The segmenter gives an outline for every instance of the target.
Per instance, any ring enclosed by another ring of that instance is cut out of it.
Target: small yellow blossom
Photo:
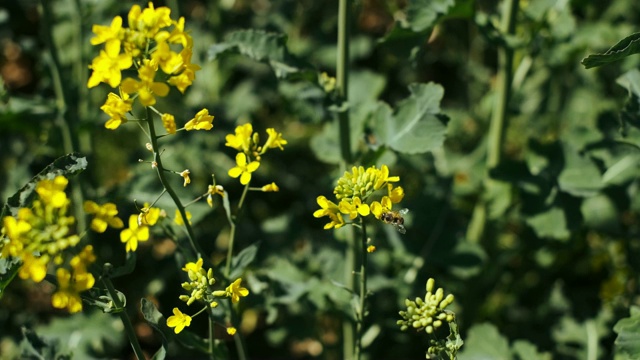
[[[381,188],[386,184],[390,182],[397,182],[401,179],[397,176],[389,177],[389,170],[387,166],[388,165],[382,165],[380,171],[379,169],[378,177],[374,185],[374,189],[377,190]]]
[[[61,208],[66,205],[67,205],[68,201],[66,194],[64,191],[68,183],[68,179],[63,176],[59,175],[52,180],[42,180],[38,183],[36,187],[36,191],[41,199],[45,205],[49,205],[55,208]]]
[[[373,253],[376,249],[377,248],[373,245],[369,245],[366,250],[369,253]]]
[[[181,214],[177,208],[176,211],[174,221],[176,224],[181,226],[184,225],[184,222]],[[186,211],[186,216],[189,223],[190,225],[192,216],[190,212],[188,211]]]
[[[240,278],[239,278],[229,285],[226,289],[227,296],[230,296],[232,300],[232,303],[236,303],[240,301],[240,297],[245,297],[249,294],[249,290],[241,286],[242,279]]]
[[[121,70],[127,69],[131,67],[133,63],[131,54],[124,53],[120,55],[120,48],[121,42],[118,40],[107,41],[105,45],[105,49],[101,51],[99,56],[93,59],[92,64],[88,67],[93,70],[93,72],[87,83],[88,88],[92,88],[103,82],[107,83],[113,88],[117,87],[121,82]]]
[[[370,212],[369,204],[363,203],[359,197],[355,197],[350,201],[346,199],[342,199],[338,206],[341,213],[349,215],[350,219],[355,219],[359,214],[362,216],[369,216]]]
[[[36,257],[32,254],[28,252],[24,252],[21,257],[22,259],[22,266],[21,266],[18,274],[20,278],[25,280],[30,279],[37,283],[41,282],[45,278],[46,274],[46,269],[48,261],[48,257],[44,256]]]
[[[237,330],[235,327],[227,327],[227,329],[226,330],[228,335],[234,336],[236,334]]]
[[[173,314],[175,314],[167,319],[167,327],[175,328],[174,331],[177,334],[181,332],[184,328],[190,326],[192,317],[183,313],[177,308],[173,308]]]
[[[156,82],[155,77],[158,67],[157,62],[148,59],[144,59],[142,64],[138,70],[139,81],[132,78],[128,78],[122,81],[121,88],[123,92],[130,94],[137,92],[140,103],[144,106],[150,106],[155,105],[156,101],[155,96],[165,97],[169,92],[169,86],[162,82]]]
[[[203,259],[201,258],[200,258],[194,263],[195,262],[190,262],[186,264],[185,265],[182,269],[184,271],[188,273],[190,271],[199,272],[202,267],[203,263]]]
[[[171,74],[179,69],[182,65],[182,57],[177,53],[171,50],[168,43],[164,41],[157,44],[156,49],[151,55],[151,59],[157,63],[164,73]]]
[[[162,28],[170,26],[172,22],[170,18],[170,9],[167,7],[160,7],[155,10],[153,3],[149,1],[148,7],[143,10],[137,5],[133,6],[128,15],[128,19],[130,28],[139,32],[149,39],[154,38],[154,40]]]
[[[152,226],[156,224],[161,215],[163,215],[163,211],[159,208],[154,207],[150,207],[149,203],[145,203],[143,208],[138,216],[138,224],[143,225]]]
[[[267,128],[268,138],[263,148],[262,153],[266,152],[267,148],[279,148],[280,150],[284,150],[282,146],[287,144],[286,140],[282,138],[282,134],[277,132],[272,128]]]
[[[226,141],[225,146],[231,147],[239,151],[246,153],[250,152],[253,130],[252,125],[249,123],[237,126],[235,130],[235,134],[230,134],[226,135],[225,139]]]
[[[175,117],[171,114],[166,113],[161,116],[161,118],[162,122],[165,129],[169,134],[175,134],[177,130],[176,129]]]
[[[317,218],[325,216],[329,217],[331,221],[324,226],[324,229],[339,228],[345,224],[339,209],[337,205],[328,199],[324,196],[318,196],[317,201],[318,205],[320,205],[321,209],[315,211],[313,215]]]
[[[380,202],[374,201],[372,202],[370,207],[371,213],[373,213],[376,218],[380,219],[382,213],[388,211],[392,209],[392,203],[391,199],[387,196],[383,196],[383,197]]]
[[[116,16],[112,21],[110,26],[94,25],[93,24],[92,31],[96,36],[91,39],[90,42],[93,45],[98,45],[107,42],[120,39],[124,32],[122,25],[123,21],[120,16]]]
[[[187,131],[196,130],[209,130],[213,128],[212,122],[214,118],[212,115],[209,115],[208,109],[201,109],[195,116],[195,117],[187,122],[184,127]]]
[[[237,166],[233,167],[228,171],[228,175],[233,178],[237,178],[240,177],[240,182],[243,186],[249,183],[251,179],[251,173],[257,170],[260,165],[259,161],[253,161],[247,164],[247,156],[243,153],[238,153],[236,156],[236,162]]]
[[[147,241],[149,238],[149,228],[145,225],[138,225],[138,215],[131,215],[129,219],[129,228],[125,229],[121,231],[120,236],[121,242],[126,243],[126,251],[128,252],[137,250],[138,242]]]
[[[113,130],[117,129],[120,125],[127,122],[126,113],[132,110],[132,101],[127,93],[122,94],[122,98],[114,93],[109,93],[107,99],[104,104],[99,108],[104,112],[111,118],[105,123],[105,128]]]
[[[208,192],[207,198],[207,202],[210,207],[213,207],[213,196],[217,194],[221,196],[222,197],[224,197],[224,188],[220,185],[210,185],[209,184],[207,194]]]
[[[272,184],[268,184],[261,187],[261,191],[266,192],[278,192],[279,190],[279,188],[275,182],[270,183]]]
[[[189,183],[190,185],[191,180],[189,174],[190,176],[190,171],[187,169],[186,169],[180,173],[180,176],[184,178],[184,182],[183,186],[186,187]]]
[[[387,184],[388,192],[388,196],[391,202],[393,203],[397,203],[401,202],[404,197],[404,190],[403,188],[399,186],[395,188],[394,188],[392,184]]]
[[[84,211],[88,214],[95,214],[95,216],[92,220],[91,225],[91,229],[99,233],[103,233],[107,228],[108,225],[116,229],[120,229],[124,226],[123,221],[117,217],[118,211],[115,204],[111,203],[106,203],[103,205],[99,205],[92,201],[85,201],[84,206]]]
[[[62,309],[65,308],[71,313],[75,313],[82,310],[82,302],[79,293],[93,287],[95,280],[92,274],[86,272],[76,273],[72,276],[70,272],[63,268],[58,268],[56,274],[58,282],[58,289],[52,296],[52,303],[53,307]]]

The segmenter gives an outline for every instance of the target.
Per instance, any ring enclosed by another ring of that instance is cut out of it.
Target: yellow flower
[[[132,101],[126,93],[122,94],[122,98],[114,93],[109,93],[106,101],[103,106],[99,108],[111,117],[105,124],[105,128],[113,130],[117,128],[122,124],[127,122],[126,113],[132,110]]]
[[[161,116],[161,118],[162,122],[165,129],[169,134],[175,134],[176,132],[176,128],[175,117],[171,114],[166,113]]]
[[[76,273],[83,273],[87,272],[87,265],[88,265],[96,261],[96,257],[93,251],[93,245],[86,245],[80,253],[72,258],[69,263]]]
[[[270,183],[272,184],[268,184],[261,187],[261,191],[266,192],[277,192],[279,191],[279,187],[277,186],[275,182]]]
[[[162,28],[170,26],[172,23],[170,16],[170,9],[166,7],[160,7],[155,10],[153,3],[149,1],[148,7],[143,10],[137,5],[133,6],[128,15],[128,19],[130,28],[143,33],[146,38],[155,38],[156,36]]]
[[[396,182],[400,180],[401,179],[397,176],[389,177],[389,170],[387,166],[388,165],[382,165],[381,168],[378,173],[378,177],[374,185],[374,189],[377,190],[383,187],[383,186],[389,182]]]
[[[180,67],[172,72],[178,74],[171,77],[168,81],[168,83],[176,87],[180,92],[184,94],[186,88],[192,84],[195,79],[195,72],[200,70],[200,66],[191,63],[192,52],[192,48],[190,46],[185,48],[180,52],[180,56],[182,59],[182,63]]]
[[[138,225],[138,215],[131,215],[129,219],[129,228],[125,229],[121,231],[120,236],[121,242],[126,243],[126,251],[137,251],[138,242],[145,241],[149,240],[149,228],[145,225]]]
[[[253,131],[252,125],[249,123],[237,126],[235,130],[235,134],[228,134],[225,138],[226,142],[225,146],[231,147],[237,150],[242,152],[249,153],[251,146],[252,137]]]
[[[23,208],[19,210],[18,219],[11,216],[5,216],[3,219],[3,233],[9,240],[9,242],[2,243],[2,250],[0,254],[0,257],[5,258],[10,256],[14,257],[18,257],[24,247],[24,243],[27,239],[25,237],[32,228],[28,221],[25,221],[24,217],[25,211],[30,214],[30,209]],[[21,212],[23,216],[19,216]]]
[[[366,250],[369,253],[373,253],[376,249],[377,248],[373,245],[369,245]]]
[[[228,327],[226,330],[228,335],[234,336],[237,331],[238,330],[234,327]]]
[[[220,185],[210,185],[209,184],[207,194],[208,192],[207,201],[208,204],[211,208],[213,205],[213,196],[217,194],[221,196],[222,197],[224,197],[224,188]]]
[[[257,170],[260,165],[259,161],[253,161],[247,164],[247,156],[243,153],[238,153],[236,156],[236,162],[237,166],[232,168],[228,171],[228,175],[233,178],[237,178],[240,177],[240,182],[243,186],[249,183],[251,179],[251,173]]]
[[[190,262],[186,264],[185,265],[182,269],[184,271],[188,273],[190,270],[196,273],[198,273],[202,267],[203,263],[203,259],[201,258],[200,258],[194,263],[195,262]]]
[[[36,191],[41,199],[45,205],[49,205],[55,208],[61,208],[66,205],[68,202],[66,194],[64,191],[69,181],[63,176],[59,175],[52,180],[43,180],[39,181],[36,187]]]
[[[138,224],[143,225],[152,226],[156,224],[159,218],[163,213],[160,208],[150,207],[149,203],[145,203],[143,208],[138,216]]]
[[[173,21],[174,28],[173,29],[167,40],[170,43],[176,44],[181,44],[185,48],[192,48],[192,39],[190,35],[184,31],[185,19],[184,17],[180,17],[177,21]]]
[[[164,73],[168,74],[172,74],[180,69],[183,63],[183,59],[178,53],[171,51],[171,50],[167,42],[163,41],[157,44],[156,49],[151,55],[151,59],[156,62],[160,67]]]
[[[187,131],[196,130],[209,130],[213,127],[212,122],[214,117],[208,114],[208,109],[202,109],[196,114],[194,118],[188,121],[184,126]]]
[[[346,199],[342,199],[338,206],[341,213],[349,215],[350,219],[355,219],[359,214],[362,216],[368,216],[370,213],[370,209],[368,204],[362,203],[360,197],[355,197],[350,201]]]
[[[190,326],[192,318],[190,316],[183,313],[177,308],[173,308],[173,314],[175,314],[167,319],[167,327],[175,328],[174,331],[177,334],[181,332],[184,328]]]
[[[18,274],[21,279],[30,279],[37,283],[41,282],[45,278],[46,274],[46,268],[48,261],[48,256],[36,257],[32,254],[28,252],[24,252],[21,256],[22,260],[22,266],[21,266]]]
[[[240,301],[240,297],[245,297],[249,294],[249,290],[241,286],[242,279],[240,278],[239,278],[229,285],[226,289],[227,296],[230,296],[232,300],[232,303],[236,303]]]
[[[82,310],[82,301],[79,294],[82,291],[90,289],[94,285],[95,280],[92,274],[85,272],[75,273],[73,277],[69,271],[63,268],[58,268],[56,274],[58,282],[58,289],[52,296],[52,303],[53,307],[62,309],[66,308],[69,312],[74,313],[78,312]]]
[[[391,210],[392,206],[392,202],[390,198],[387,196],[383,196],[383,197],[380,202],[374,201],[372,202],[370,207],[371,213],[373,213],[376,218],[380,219],[382,213]]]
[[[404,196],[404,190],[403,188],[399,186],[395,188],[394,189],[392,184],[387,184],[388,192],[388,196],[391,202],[393,203],[397,203],[401,202]]]
[[[97,86],[100,82],[104,82],[108,84],[113,88],[117,87],[121,81],[121,70],[128,69],[133,64],[131,55],[126,53],[120,54],[120,48],[121,42],[118,40],[107,41],[105,45],[105,50],[101,51],[99,56],[93,59],[92,64],[88,67],[94,70],[87,83],[88,89]]]
[[[263,148],[262,153],[266,152],[267,148],[279,148],[280,150],[284,150],[282,146],[287,144],[287,141],[282,138],[282,134],[277,132],[272,128],[267,128],[268,138]]]
[[[331,221],[324,226],[324,229],[339,228],[345,224],[339,209],[337,205],[328,199],[324,196],[318,196],[317,201],[318,205],[320,205],[321,209],[315,211],[313,215],[317,218],[325,216],[329,217]]]
[[[180,213],[177,208],[176,211],[174,221],[176,224],[181,226],[185,224],[184,223],[181,213]],[[186,211],[186,216],[189,223],[190,225],[191,223],[192,214],[188,211]]]
[[[91,39],[90,42],[93,45],[97,45],[114,40],[120,39],[124,32],[122,25],[123,21],[120,16],[116,16],[112,21],[110,26],[93,25],[92,32],[97,35]]]
[[[158,66],[156,61],[145,59],[142,66],[138,70],[138,74],[140,81],[130,78],[125,79],[122,83],[121,88],[123,92],[130,94],[137,92],[140,103],[144,106],[153,106],[156,102],[155,96],[165,97],[169,91],[169,86],[164,83],[154,81]]]
[[[191,181],[189,175],[190,175],[190,171],[187,169],[186,169],[180,173],[180,176],[184,178],[184,182],[183,186],[186,187]]]
[[[99,233],[103,233],[107,228],[108,225],[116,229],[121,229],[124,225],[121,219],[117,217],[118,211],[115,204],[111,203],[107,203],[103,205],[99,205],[92,201],[85,201],[84,206],[84,211],[89,214],[95,214],[95,216],[92,220],[90,228]]]

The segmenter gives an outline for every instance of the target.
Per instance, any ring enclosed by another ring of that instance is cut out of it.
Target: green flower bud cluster
[[[455,321],[455,316],[453,312],[444,309],[453,302],[454,296],[451,294],[444,296],[444,290],[440,288],[433,292],[435,280],[431,277],[426,284],[426,294],[424,298],[417,298],[413,301],[406,298],[405,303],[407,310],[399,312],[403,319],[396,322],[400,325],[403,332],[409,328],[413,328],[419,331],[424,330],[426,333],[431,334],[445,323],[450,323]]]
[[[351,172],[345,172],[343,176],[339,179],[337,185],[334,189],[334,193],[338,200],[358,197],[363,201],[374,192],[382,188],[389,182],[396,182],[400,180],[398,176],[389,177],[389,170],[385,164],[379,169],[373,166],[366,169],[362,166],[358,167],[353,167]]]
[[[208,304],[212,307],[216,307],[218,304],[216,300],[216,291],[213,291],[211,287],[215,284],[215,279],[213,276],[213,272],[212,268],[207,271],[200,267],[201,268],[187,270],[188,276],[190,281],[181,284],[182,288],[188,291],[192,291],[190,295],[182,295],[178,298],[190,305],[197,300],[202,301]]]

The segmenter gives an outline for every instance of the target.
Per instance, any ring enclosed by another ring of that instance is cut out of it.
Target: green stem
[[[344,163],[348,164],[352,162],[351,155],[350,132],[349,115],[348,94],[349,58],[349,29],[351,4],[351,0],[339,0],[338,27],[337,55],[336,74],[336,90],[340,101],[338,115],[339,126],[341,155]]]
[[[367,272],[366,274],[367,266],[367,239],[366,226],[363,218],[360,218],[360,220],[362,231],[361,246],[360,281],[360,302],[357,314],[356,332],[357,334],[354,359],[359,360],[362,355],[362,340],[364,329],[364,320],[366,316],[367,279]]]
[[[208,316],[209,338],[209,342],[208,346],[209,356],[210,360],[215,360],[214,347],[214,333],[215,321],[210,306],[208,312],[207,310]]]
[[[125,329],[125,332],[130,342],[134,352],[136,356],[139,360],[144,360],[146,358],[138,341],[133,326],[124,306],[121,302],[117,292],[113,285],[111,281],[107,276],[102,277],[102,281],[109,293],[115,305],[116,309],[119,309],[118,314],[120,317]]]
[[[236,225],[237,217],[241,209],[247,194],[249,188],[250,182],[246,184],[240,199],[236,213],[235,219],[230,223],[230,228],[229,243],[226,262],[224,275],[230,282],[231,280],[230,278],[229,280],[231,263],[233,252],[234,244],[236,229]]]
[[[487,149],[487,172],[499,166],[501,160],[506,128],[508,123],[508,105],[512,87],[514,51],[507,43],[498,49],[498,65],[496,95],[496,99],[489,130]],[[486,199],[479,199],[474,210],[467,232],[467,240],[478,243],[484,235],[487,218],[487,208]],[[515,26],[519,0],[504,0],[502,11],[501,33],[505,36],[513,35],[515,31]],[[486,174],[483,194],[491,189],[494,181]]]
[[[154,122],[152,116],[151,110],[148,106],[146,109],[146,118],[148,126],[150,139],[154,153],[154,160],[158,176],[164,188],[176,205],[178,210],[182,217],[184,225],[187,231],[188,239],[193,252],[192,257],[196,259],[202,258],[203,251],[195,241],[195,237],[192,226],[187,219],[185,207],[183,205],[175,190],[171,186],[165,175],[166,173],[162,163],[155,130]]]

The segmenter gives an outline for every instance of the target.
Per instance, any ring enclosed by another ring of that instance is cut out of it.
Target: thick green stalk
[[[140,360],[144,360],[146,358],[136,337],[134,328],[128,315],[125,308],[121,302],[117,292],[110,279],[106,277],[102,277],[102,281],[109,293],[113,301],[115,308],[120,310],[118,313],[124,326],[126,334],[128,338],[136,356]]]
[[[241,209],[247,194],[248,190],[250,186],[250,182],[246,184],[240,199],[236,213],[236,217],[230,224],[230,228],[231,226],[230,232],[228,250],[224,275],[230,282],[231,280],[230,278],[229,280],[231,263],[233,252],[234,243],[236,227],[236,223],[237,217]]]
[[[364,219],[361,216],[360,220],[362,235],[360,247],[361,252],[360,277],[360,301],[359,308],[357,312],[356,334],[357,334],[354,359],[356,360],[360,360],[362,353],[362,340],[364,329],[364,321],[366,314],[367,281],[367,238],[366,227]]]
[[[175,190],[171,186],[165,175],[166,174],[162,163],[156,135],[151,107],[146,107],[146,118],[148,126],[150,139],[153,151],[154,151],[154,161],[158,176],[164,188],[176,205],[178,210],[182,217],[184,225],[187,231],[189,242],[193,251],[192,259],[190,260],[202,258],[203,252],[199,246],[195,241],[195,237],[192,226],[187,219],[185,207],[183,205]]]
[[[487,146],[487,172],[497,167],[501,162],[505,133],[508,122],[508,104],[512,87],[514,50],[507,43],[498,49],[498,71],[496,77],[496,99],[489,130]],[[480,199],[476,205],[467,232],[467,239],[472,242],[478,242],[482,239],[485,229],[487,218],[487,208],[486,199]],[[506,0],[503,4],[502,13],[501,31],[504,36],[514,35],[519,0]],[[495,183],[487,173],[484,184],[484,193],[490,192]]]

